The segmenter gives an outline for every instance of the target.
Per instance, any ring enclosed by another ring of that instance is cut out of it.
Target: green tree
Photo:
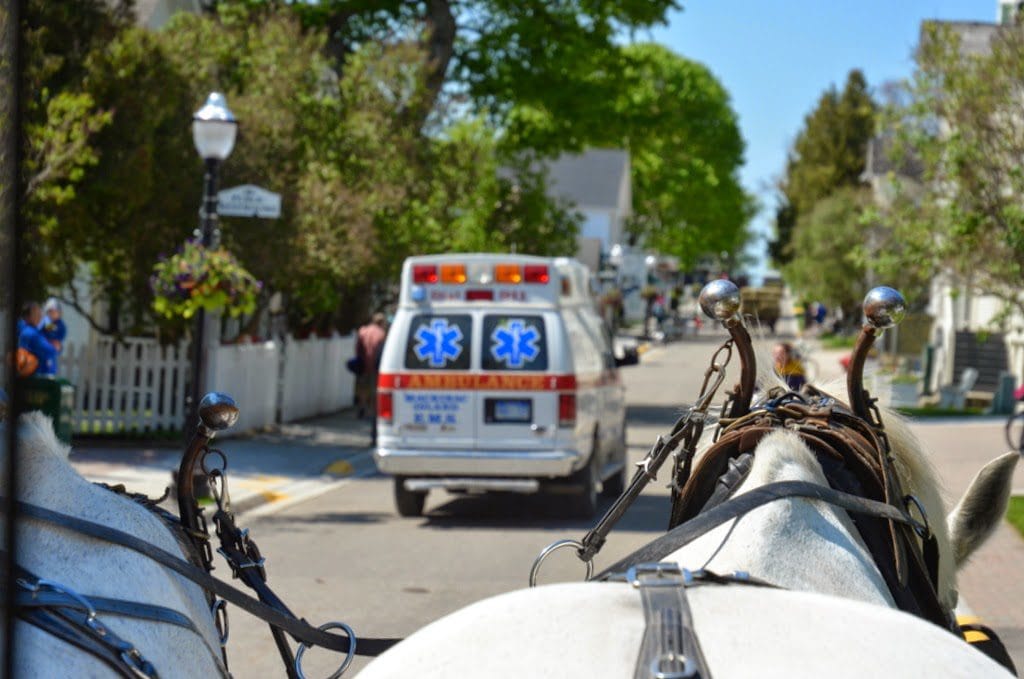
[[[814,204],[810,210],[801,213],[792,232],[792,257],[782,268],[785,279],[801,296],[822,301],[827,305],[841,307],[849,318],[857,317],[856,310],[866,291],[867,266],[862,251],[864,241],[861,229],[870,203],[870,197],[865,189],[841,188]]]
[[[945,271],[975,289],[1003,300],[1006,309],[1024,313],[1024,289],[1020,286],[1024,271],[1024,171],[1019,160],[1024,156],[1024,119],[1020,114],[1020,93],[1024,84],[1024,34],[1017,28],[1003,28],[992,39],[988,53],[972,53],[964,48],[956,31],[935,22],[926,26],[916,57],[918,65],[903,105],[892,108],[889,117],[902,157],[920,165],[924,173],[919,183],[896,178],[894,202],[890,214],[897,238],[906,248],[892,264],[893,268],[916,267],[932,275]]]
[[[505,141],[514,149],[535,149],[549,153],[581,147],[587,140],[576,132],[605,123],[594,105],[615,96],[624,65],[615,42],[617,36],[663,23],[669,10],[680,7],[677,0],[586,0],[575,2],[549,2],[542,0],[323,0],[313,3],[290,3],[307,27],[325,31],[324,49],[342,75],[351,55],[367,43],[413,40],[422,48],[427,96],[422,107],[409,109],[406,114],[422,123],[439,108],[439,100],[449,96],[467,99],[475,111],[486,115],[505,132]],[[220,0],[219,4],[275,5],[275,0]]]
[[[290,8],[223,6],[217,16],[180,16],[162,36],[180,71],[194,75],[196,100],[208,89],[223,89],[242,125],[235,152],[224,166],[225,183],[250,181],[253,176],[285,197],[280,221],[225,219],[223,227],[225,242],[257,277],[267,283],[264,301],[272,291],[286,294],[293,325],[300,328],[346,327],[360,311],[351,300],[364,299],[377,283],[396,279],[405,256],[456,249],[533,251],[564,254],[574,246],[576,222],[571,212],[547,199],[542,175],[526,167],[500,173],[503,155],[496,130],[481,117],[440,124],[426,135],[416,117],[405,114],[433,105],[423,47],[415,40],[370,41],[348,55],[340,78],[334,76],[324,56],[325,34],[301,26]]]
[[[590,146],[624,148],[630,151],[633,194],[633,216],[628,226],[633,236],[661,252],[679,257],[684,268],[694,265],[705,254],[740,253],[748,237],[747,225],[755,210],[754,200],[743,190],[738,177],[745,147],[728,93],[706,67],[654,43],[639,43],[620,48],[623,69],[614,94],[606,100],[593,102],[595,116],[579,126],[581,136]]]
[[[816,107],[806,118],[787,161],[785,174],[779,185],[779,204],[776,210],[776,240],[770,244],[770,254],[775,262],[785,265],[794,255],[791,245],[793,231],[803,213],[811,210],[816,203],[840,188],[860,186],[866,160],[867,146],[875,131],[877,107],[869,92],[867,82],[860,70],[850,71],[842,93],[831,87],[821,96]]]
[[[70,0],[60,3],[32,0],[26,3],[21,19],[25,51],[23,55],[21,116],[23,123],[23,161],[20,169],[25,230],[22,239],[25,279],[18,282],[25,297],[38,297],[50,287],[64,284],[74,273],[74,267],[69,271],[54,247],[63,235],[63,224],[54,216],[56,210],[72,201],[89,168],[96,165],[100,156],[95,140],[96,134],[112,122],[112,112],[83,88],[82,82],[87,72],[86,61],[93,51],[105,45],[130,23],[130,3],[108,3],[103,0]]]

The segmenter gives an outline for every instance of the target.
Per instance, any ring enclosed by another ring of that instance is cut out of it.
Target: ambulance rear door
[[[426,310],[411,316],[404,340],[403,370],[395,376],[393,410],[395,431],[404,447],[431,449],[473,449],[476,443],[476,424],[479,419],[474,389],[476,380],[471,370],[474,329],[473,314],[467,310]]]
[[[572,380],[571,375],[559,375],[557,369],[562,362],[558,359],[562,349],[557,312],[538,309],[494,309],[480,311],[480,373],[476,392],[478,419],[477,431],[480,449],[512,450],[551,449],[554,445],[559,424],[559,387],[573,389],[573,385],[558,383]]]

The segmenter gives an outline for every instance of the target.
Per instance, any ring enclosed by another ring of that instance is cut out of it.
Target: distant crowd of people
[[[58,358],[62,351],[67,331],[62,316],[61,302],[51,297],[42,307],[35,301],[24,303],[17,326],[18,341],[17,362],[17,372],[19,377],[55,377],[58,369]]]

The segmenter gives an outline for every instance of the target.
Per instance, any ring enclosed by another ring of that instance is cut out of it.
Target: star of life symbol
[[[463,349],[461,342],[463,334],[458,325],[451,325],[444,319],[433,319],[429,325],[420,325],[416,332],[415,337],[419,342],[413,350],[420,361],[428,361],[431,367],[444,367],[448,360],[456,361],[461,354]]]
[[[495,360],[503,362],[510,368],[521,368],[526,361],[533,361],[539,354],[538,342],[541,337],[535,327],[525,325],[522,319],[514,319],[503,325],[496,328],[492,334],[491,338],[494,342],[491,348],[491,354]]]

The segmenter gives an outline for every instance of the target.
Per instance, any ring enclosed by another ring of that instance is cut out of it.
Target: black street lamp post
[[[237,122],[222,93],[212,92],[202,107],[194,114],[192,128],[194,144],[205,166],[203,202],[200,211],[199,227],[195,234],[205,249],[213,249],[219,245],[220,235],[218,227],[218,172],[220,163],[229,156],[233,148],[237,131]],[[185,430],[186,436],[190,437],[198,422],[198,406],[201,396],[200,390],[204,381],[205,360],[204,339],[206,318],[204,310],[200,308],[196,314],[193,336],[193,362],[192,379]]]

